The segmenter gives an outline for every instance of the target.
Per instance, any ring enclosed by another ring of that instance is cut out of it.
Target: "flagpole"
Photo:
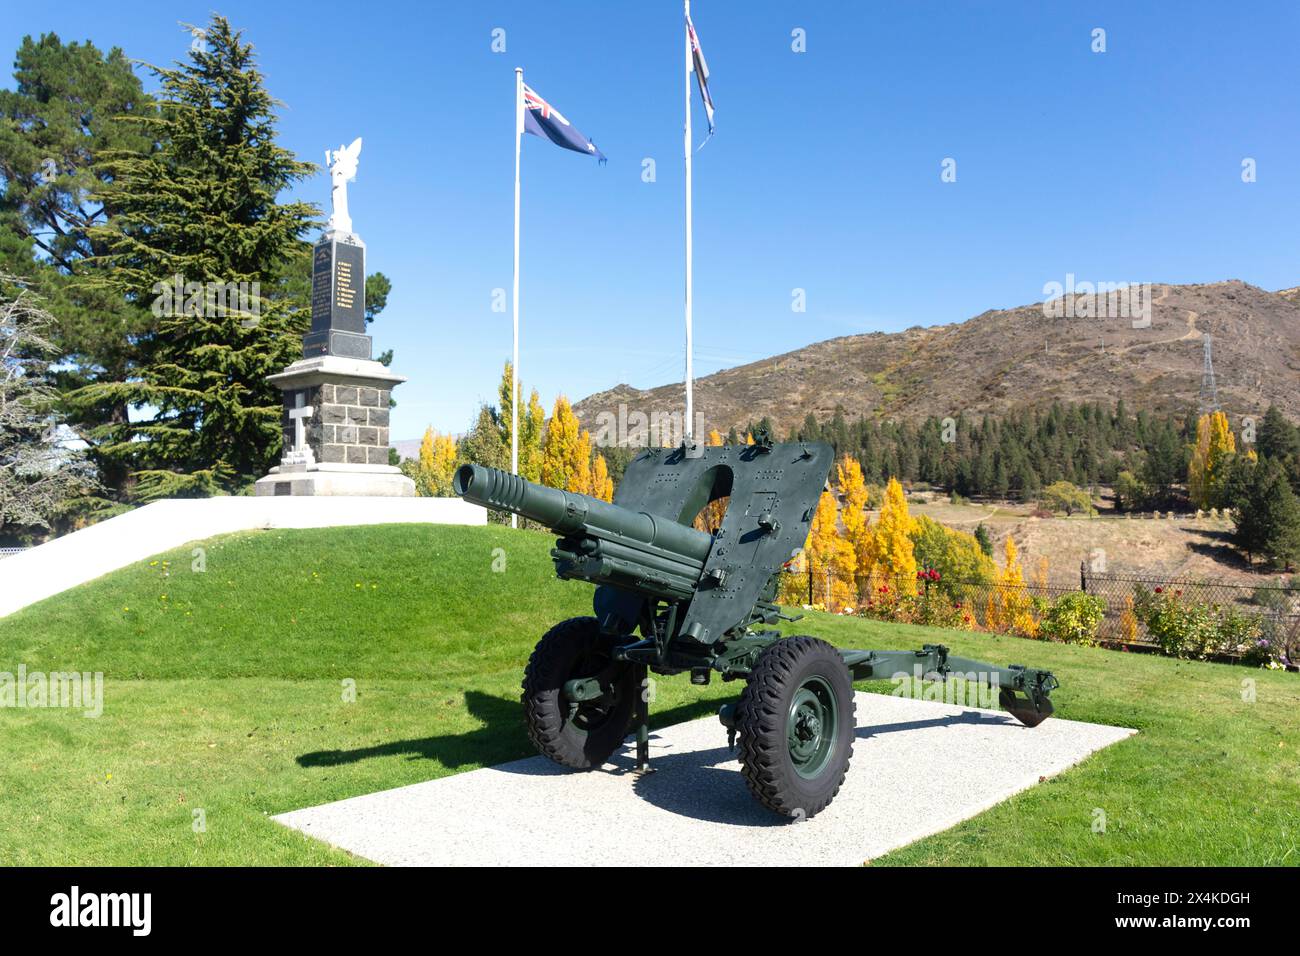
[[[519,335],[520,241],[520,174],[521,144],[524,127],[524,88],[522,68],[516,68],[514,213],[512,306],[513,314],[513,344],[511,374],[511,473],[518,475],[519,393]],[[511,528],[518,528],[518,515],[511,514]]]
[[[692,192],[691,77],[693,66],[690,32],[686,25],[690,15],[690,0],[684,0],[684,16],[683,29],[685,40],[685,117],[684,140],[685,182],[685,419],[684,436],[689,441],[693,435],[693,396],[692,263]]]

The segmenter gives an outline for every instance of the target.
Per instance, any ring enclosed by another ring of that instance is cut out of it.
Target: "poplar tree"
[[[912,537],[913,523],[910,517],[902,486],[896,478],[891,478],[886,487],[884,500],[874,532],[876,565],[877,572],[889,579],[895,579],[900,594],[915,595],[917,570]]]
[[[1187,486],[1190,500],[1195,507],[1204,509],[1223,506],[1223,491],[1230,468],[1230,461],[1236,450],[1234,437],[1226,416],[1221,410],[1200,416],[1196,428],[1196,438],[1188,468]]]
[[[841,515],[845,538],[853,550],[855,568],[854,573],[859,594],[865,589],[876,559],[875,542],[866,511],[869,496],[860,464],[854,459],[845,454],[836,465],[836,482],[843,500]]]
[[[543,443],[540,477],[541,483],[555,488],[568,489],[573,466],[575,449],[580,439],[578,421],[567,398],[562,395],[557,397]]]
[[[151,67],[160,81],[159,113],[136,120],[160,146],[155,153],[110,152],[102,163],[109,176],[99,195],[117,214],[91,235],[105,245],[106,281],[129,302],[150,305],[158,324],[144,344],[138,377],[90,386],[80,392],[83,399],[121,401],[153,411],[142,421],[104,424],[100,433],[112,440],[103,451],[129,462],[140,482],[141,499],[237,491],[267,471],[281,446],[281,394],[264,380],[301,356],[300,337],[307,327],[306,301],[280,290],[288,263],[300,261],[317,208],[307,203],[279,201],[280,194],[316,169],[277,144],[275,104],[255,63],[253,48],[223,17],[215,15],[186,61],[169,68]],[[229,289],[246,290],[248,300],[232,304]],[[169,293],[180,276],[185,301]]]
[[[520,436],[518,446],[519,475],[535,483],[541,481],[542,454],[542,438],[545,427],[545,412],[535,388],[531,393],[526,407],[520,409],[519,420]],[[506,361],[498,390],[500,409],[498,414],[501,425],[501,441],[508,454],[511,447],[512,417],[513,401],[510,394],[512,371],[511,363]],[[518,382],[518,398],[522,400],[523,384]]]

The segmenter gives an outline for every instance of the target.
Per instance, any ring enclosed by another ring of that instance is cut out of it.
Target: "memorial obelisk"
[[[364,295],[365,279],[365,244],[353,231],[347,203],[347,183],[355,179],[362,142],[359,137],[349,146],[325,152],[331,179],[332,213],[313,252],[311,329],[303,338],[303,358],[267,380],[282,389],[284,450],[280,465],[255,484],[257,495],[315,495],[414,496],[414,483],[388,463],[390,390],[405,380],[372,358],[372,339],[366,332]]]

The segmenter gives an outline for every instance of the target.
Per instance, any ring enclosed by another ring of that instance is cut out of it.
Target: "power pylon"
[[[1215,377],[1212,358],[1212,335],[1206,332],[1203,336],[1203,371],[1199,395],[1200,411],[1203,414],[1211,413],[1219,410]]]

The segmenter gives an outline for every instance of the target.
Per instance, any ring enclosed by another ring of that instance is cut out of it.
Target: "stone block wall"
[[[303,404],[313,407],[314,413],[307,421],[306,439],[318,463],[341,463],[371,465],[388,465],[390,388],[326,383],[301,389],[285,391],[285,405],[282,415],[282,428],[286,452],[293,447],[295,430],[289,411],[295,406],[295,396],[302,394]]]

